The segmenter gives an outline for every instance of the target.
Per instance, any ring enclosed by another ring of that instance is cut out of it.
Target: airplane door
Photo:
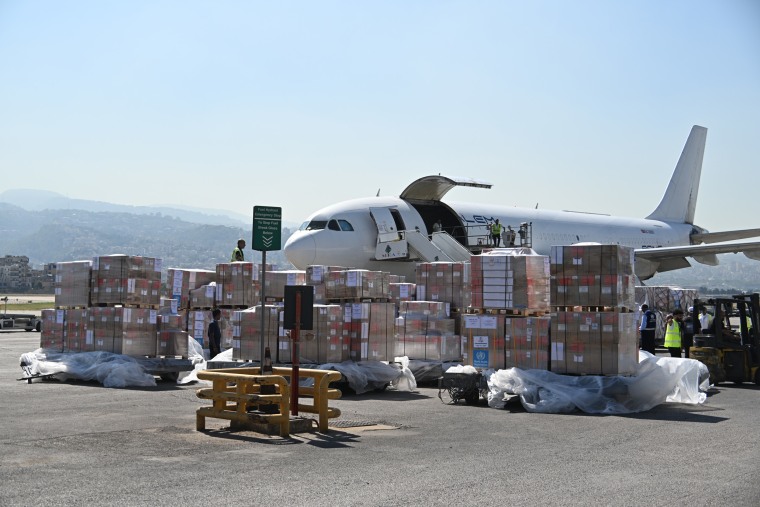
[[[404,258],[408,256],[407,240],[403,239],[396,227],[396,223],[392,215],[390,208],[370,208],[370,213],[377,226],[378,234],[375,258],[379,260],[383,260],[399,258]]]

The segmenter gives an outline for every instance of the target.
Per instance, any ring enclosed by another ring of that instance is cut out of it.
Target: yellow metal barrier
[[[198,379],[212,381],[212,388],[199,389],[196,393],[199,398],[213,400],[212,406],[198,408],[196,415],[196,428],[200,431],[205,430],[205,417],[211,417],[232,420],[239,422],[254,422],[268,424],[278,424],[280,428],[280,436],[288,436],[290,429],[290,381],[292,374],[291,368],[274,367],[271,375],[260,375],[260,367],[240,368],[205,370],[198,372]],[[337,399],[341,397],[341,390],[329,388],[329,383],[340,380],[341,374],[335,371],[312,369],[299,369],[299,377],[314,378],[314,387],[299,387],[299,396],[313,398],[313,404],[298,404],[299,411],[318,414],[318,426],[320,431],[327,431],[329,418],[340,417],[340,409],[328,406],[329,399]],[[250,413],[247,408],[261,404],[277,404],[280,413],[270,414]],[[276,394],[260,394],[261,385],[274,385]]]
[[[341,413],[339,409],[327,406],[330,399],[339,399],[341,396],[341,390],[328,387],[330,383],[341,380],[341,372],[330,370],[309,369],[299,368],[299,377],[314,378],[314,383],[313,387],[304,387],[299,385],[299,401],[298,408],[299,412],[313,413],[318,414],[318,427],[320,431],[324,432],[328,430],[328,418],[338,418]],[[281,375],[290,379],[292,375],[292,368],[277,367],[273,368],[273,374]],[[301,403],[303,397],[310,397],[314,401],[310,404]]]

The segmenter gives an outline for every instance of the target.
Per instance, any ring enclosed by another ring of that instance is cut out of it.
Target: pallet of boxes
[[[463,364],[473,367],[469,372],[464,368],[458,367],[444,371],[439,379],[439,396],[443,400],[442,393],[448,393],[452,403],[462,398],[470,404],[477,402],[488,391],[484,372],[515,367],[530,369],[536,368],[547,369],[549,364],[549,261],[547,257],[521,251],[493,250],[471,258],[469,270],[466,296],[469,303],[462,312],[456,315],[461,341],[460,347]]]
[[[426,262],[417,264],[414,288],[414,297],[397,299],[398,315],[395,322],[393,356],[398,357],[408,356],[409,367],[418,383],[437,380],[442,374],[448,363],[460,362],[462,358],[461,338],[458,329],[459,315],[469,304],[471,295],[470,288],[470,264],[465,262]]]
[[[161,275],[161,259],[146,257],[122,255],[97,256],[91,261],[60,262],[56,264],[55,277],[55,308],[42,310],[41,348],[59,352],[70,353],[102,351],[145,359],[157,359],[163,355],[159,345],[159,318]],[[147,371],[162,375],[192,368],[189,362],[148,361],[141,363]]]
[[[461,317],[462,353],[464,363],[485,370],[492,369],[496,370],[514,367],[525,369],[549,369],[549,293],[550,281],[549,258],[545,256],[494,250],[471,258],[471,305]]]
[[[176,316],[171,315],[167,318],[177,322],[181,329],[191,336],[201,349],[208,350],[207,330],[213,318],[212,311],[217,307],[220,311],[221,349],[232,349],[232,358],[236,360],[259,360],[258,340],[260,335],[258,320],[244,318],[250,314],[261,315],[256,305],[259,301],[258,295],[260,289],[259,278],[262,266],[249,262],[218,263],[213,270],[171,268],[167,270],[167,281],[168,297],[176,301],[179,309]],[[274,327],[274,335],[276,338],[276,319],[267,329]]]
[[[560,374],[585,375],[630,375],[635,372],[638,362],[638,346],[637,323],[634,312],[635,280],[633,270],[633,248],[616,245],[579,245],[575,246],[556,246],[551,248],[551,299],[552,303],[550,371]]]
[[[395,307],[390,298],[390,283],[399,279],[387,272],[353,269],[336,266],[310,266],[303,274],[303,284],[314,286],[313,329],[301,332],[299,360],[305,363],[318,364],[339,363],[349,361],[357,363],[364,361],[392,361],[393,327]],[[290,362],[293,353],[292,342],[283,330],[282,350]]]

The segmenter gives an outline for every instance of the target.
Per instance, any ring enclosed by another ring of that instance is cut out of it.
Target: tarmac
[[[439,399],[436,385],[419,386],[418,392],[374,391],[329,402],[343,412],[326,433],[311,431],[293,434],[288,438],[247,431],[231,431],[228,421],[207,419],[207,432],[195,431],[195,410],[208,402],[196,398],[197,385],[179,385],[158,380],[157,387],[109,389],[95,382],[21,381],[20,355],[38,348],[39,332],[0,332],[0,380],[3,389],[0,422],[0,506],[57,505],[259,505],[296,506],[507,505],[579,505],[760,506],[760,430],[760,388],[752,384],[719,386],[710,390],[704,405],[663,404],[647,412],[620,416],[527,413],[516,398],[502,410],[485,405],[445,404]]]

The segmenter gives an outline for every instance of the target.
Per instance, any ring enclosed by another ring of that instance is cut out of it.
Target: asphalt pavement
[[[516,399],[501,410],[482,405],[443,404],[435,386],[421,386],[416,393],[385,390],[330,401],[343,412],[329,433],[307,432],[283,438],[246,431],[231,432],[227,421],[207,419],[208,432],[195,431],[195,410],[206,403],[195,396],[198,385],[181,386],[159,380],[155,388],[109,389],[95,382],[21,381],[20,355],[38,348],[39,332],[0,332],[0,380],[3,389],[0,418],[0,506],[117,505],[396,506],[409,505],[579,505],[760,506],[760,430],[760,388],[752,385],[714,387],[703,405],[664,404],[644,413],[620,416],[527,413]]]

